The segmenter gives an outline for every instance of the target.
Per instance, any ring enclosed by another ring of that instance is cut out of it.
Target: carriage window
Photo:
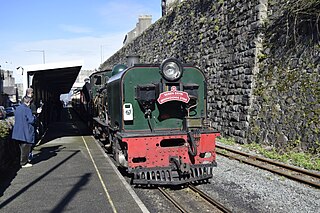
[[[95,79],[95,85],[101,85],[101,76],[96,76],[94,77]]]

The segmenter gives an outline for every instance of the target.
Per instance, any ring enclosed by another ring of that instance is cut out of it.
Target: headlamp
[[[167,58],[169,59],[164,60],[161,65],[160,68],[160,72],[161,74],[166,80],[171,81],[176,81],[182,77],[183,72],[183,68],[181,62],[176,59],[172,58]]]

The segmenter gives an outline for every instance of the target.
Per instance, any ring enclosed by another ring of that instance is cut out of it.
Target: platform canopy
[[[81,61],[71,61],[65,62],[42,64],[23,66],[24,86],[24,91],[31,85],[36,88],[47,91],[51,93],[60,94],[69,93],[81,69],[83,62]]]

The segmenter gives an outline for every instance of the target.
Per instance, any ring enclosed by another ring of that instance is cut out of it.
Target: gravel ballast
[[[219,155],[217,155],[217,162],[218,166],[214,168],[214,177],[206,184],[197,185],[197,187],[205,192],[211,197],[217,200],[228,208],[233,212],[240,213],[294,213],[298,212],[309,213],[320,213],[320,189],[304,184],[298,182],[262,169]],[[146,205],[150,212],[166,212],[176,210],[156,189],[142,189],[134,188],[141,199]],[[242,150],[240,146],[235,145],[229,148]],[[252,152],[247,150],[248,153]]]
[[[214,177],[210,182],[210,184],[200,185],[198,187],[227,206],[234,212],[258,212],[267,213],[284,212],[288,213],[305,212],[320,212],[320,189],[315,188],[286,178],[272,173],[240,162],[235,160],[231,160],[225,157],[217,156],[218,167],[214,169]]]

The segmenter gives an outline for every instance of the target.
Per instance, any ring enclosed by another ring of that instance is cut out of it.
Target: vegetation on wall
[[[268,21],[265,31],[264,51],[260,54],[265,57],[258,58],[260,63],[260,71],[256,77],[256,86],[254,90],[254,95],[256,96],[255,105],[250,129],[251,133],[251,142],[256,142],[271,145],[281,152],[286,151],[307,151],[319,157],[320,149],[320,44],[320,2],[317,0],[294,0],[269,3],[272,11],[280,14],[273,14],[275,18]]]
[[[5,120],[1,120],[0,123],[0,140],[4,140],[8,137],[10,130],[10,128],[12,128],[10,123],[9,123]]]
[[[311,43],[315,43],[319,42],[320,34],[320,0],[289,0],[283,5],[281,1],[276,3],[272,3],[271,5],[276,5],[280,7],[279,11],[284,11],[282,16],[278,19],[271,25],[269,27],[267,31],[274,33],[272,41],[278,40],[282,45],[283,46],[291,47],[299,45],[299,41],[307,41]]]

